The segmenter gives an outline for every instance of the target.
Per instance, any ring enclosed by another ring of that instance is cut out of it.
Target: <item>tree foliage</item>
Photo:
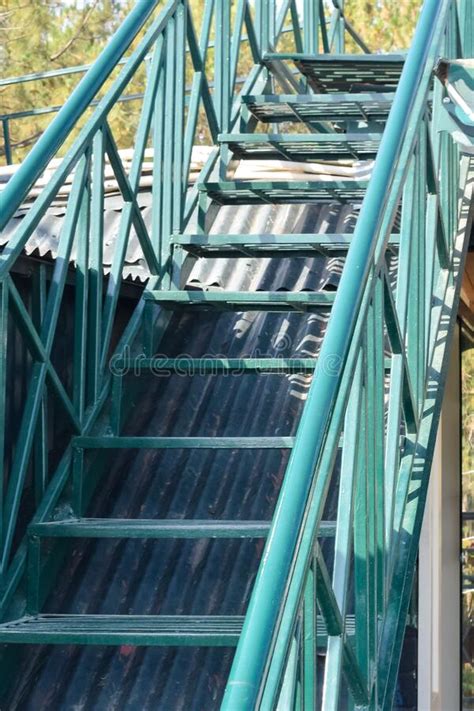
[[[134,5],[134,0],[0,0],[0,64],[2,77],[18,76],[58,68],[91,63],[105,45],[108,39]],[[391,51],[408,47],[420,8],[421,0],[346,0],[345,5],[347,16],[373,50]],[[0,115],[63,104],[80,78],[79,74],[0,88]],[[51,119],[51,114],[10,121],[11,137],[15,159],[20,160]],[[131,145],[138,106],[137,102],[121,104],[114,114],[114,133],[122,147]],[[198,25],[205,0],[191,0],[193,13]],[[143,90],[144,74],[140,74],[128,89],[128,93]]]

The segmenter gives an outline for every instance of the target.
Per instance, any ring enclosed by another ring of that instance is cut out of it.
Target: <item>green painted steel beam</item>
[[[219,521],[179,519],[175,520],[143,519],[130,520],[126,519],[100,519],[84,518],[75,520],[58,520],[30,525],[28,532],[30,536],[62,538],[128,538],[161,539],[179,538],[184,539],[209,538],[263,538],[267,536],[270,526],[270,522],[260,521]]]
[[[324,308],[331,308],[335,298],[334,292],[266,292],[262,291],[256,292],[197,291],[192,290],[174,291],[169,290],[165,291],[149,291],[145,292],[145,298],[159,303],[163,308],[176,309],[180,307],[193,308],[230,310],[283,311],[289,311],[293,309],[304,312]]]
[[[225,373],[240,374],[269,373],[277,374],[300,373],[312,373],[317,366],[316,358],[214,358],[195,358],[183,357],[174,359],[160,357],[123,359],[119,357],[113,359],[110,366],[113,372],[119,377],[126,374],[135,375],[150,372],[163,374],[163,370],[181,375],[203,375]]]
[[[95,615],[36,615],[0,625],[0,642],[10,644],[51,644],[161,646],[171,647],[176,646],[236,646],[242,626],[242,617],[217,616]]]
[[[73,447],[87,449],[224,449],[288,449],[293,447],[294,437],[156,437],[138,436],[134,437],[90,436],[83,436],[73,438]]]
[[[165,520],[155,519],[102,519],[83,518],[48,521],[29,525],[28,533],[30,537],[51,538],[112,538],[175,539],[228,538],[265,538],[270,528],[270,522],[263,521],[217,520],[169,519]],[[322,538],[331,537],[335,534],[336,523],[331,521],[322,521],[318,535]]]

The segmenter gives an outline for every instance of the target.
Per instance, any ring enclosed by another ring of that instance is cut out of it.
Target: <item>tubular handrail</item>
[[[415,136],[409,136],[416,97],[428,93],[431,70],[434,66],[436,49],[452,0],[425,0],[413,41],[406,60],[350,247],[308,397],[299,426],[257,578],[253,590],[222,706],[222,711],[250,711],[258,708],[269,660],[293,567],[304,520],[308,499],[339,391],[342,369],[329,368],[329,364],[345,365],[382,228],[386,223],[385,212],[399,168],[400,158],[407,139],[413,141]]]
[[[74,126],[86,110],[97,93],[111,74],[157,5],[160,0],[149,0],[145,2],[139,2],[124,21],[105,48],[72,93],[67,101],[27,156],[18,170],[1,193],[0,229],[3,229],[55,153],[66,140]]]

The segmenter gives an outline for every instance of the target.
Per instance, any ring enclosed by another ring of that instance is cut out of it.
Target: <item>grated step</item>
[[[175,235],[171,237],[171,242],[196,256],[223,257],[227,258],[248,256],[263,257],[314,256],[319,254],[330,257],[340,257],[345,256],[352,241],[353,233],[326,234],[266,234],[260,235],[224,234],[211,235],[191,234]],[[399,247],[400,234],[395,233],[390,236],[389,245],[394,251]]]
[[[344,180],[336,181],[332,180],[294,181],[265,181],[239,180],[237,181],[230,181],[208,182],[200,184],[199,190],[207,194],[209,198],[222,205],[281,204],[332,203],[355,203],[362,202],[368,184],[367,180]]]
[[[121,645],[179,647],[191,646],[214,647],[231,647],[237,645],[245,617],[238,616],[158,615],[93,615],[37,614],[0,624],[0,644],[23,644],[100,645],[117,646]],[[322,616],[318,614],[316,623],[318,648],[324,649],[327,644],[327,630]],[[353,615],[346,616],[345,635],[352,638],[355,631],[355,621]]]
[[[219,142],[228,146],[236,158],[243,159],[280,159],[299,162],[324,160],[331,161],[342,159],[353,159],[358,160],[371,159],[376,156],[382,135],[378,133],[353,133],[339,134],[335,133],[319,134],[254,134],[219,134]]]
[[[250,311],[274,311],[285,312],[294,309],[298,311],[307,312],[332,307],[335,297],[335,292],[286,292],[282,291],[274,292],[236,292],[214,291],[182,290],[180,291],[149,291],[145,293],[145,298],[155,301],[165,308],[174,310],[181,307],[205,310]]]
[[[242,102],[258,120],[264,123],[297,122],[309,123],[320,121],[340,122],[349,121],[386,121],[394,98],[394,93],[366,93],[315,94],[255,95],[244,96]]]
[[[312,88],[318,92],[390,92],[395,90],[399,82],[406,56],[399,54],[374,55],[350,54],[335,55],[331,54],[318,56],[292,53],[284,54],[269,54],[265,54],[264,61],[270,64],[276,60],[291,60],[305,77]]]

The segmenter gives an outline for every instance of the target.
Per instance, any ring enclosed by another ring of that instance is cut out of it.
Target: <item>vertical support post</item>
[[[34,615],[38,614],[40,610],[41,600],[41,540],[36,534],[28,537],[27,566],[27,601],[26,606],[27,610],[27,614]]]
[[[469,58],[474,56],[474,17],[472,9],[472,0],[457,0],[457,5],[461,46],[461,56],[465,58]]]
[[[303,691],[302,698],[304,711],[313,711],[316,707],[316,688],[317,684],[316,651],[316,601],[315,578],[313,570],[311,566],[308,571],[304,595],[303,634]]]
[[[175,152],[175,123],[176,59],[176,17],[174,16],[169,19],[165,32],[166,44],[164,65],[163,63],[165,85],[164,90],[164,108],[163,147],[162,199],[161,206],[161,234],[163,262],[168,264],[170,239],[173,222],[173,202],[174,188],[173,184]],[[169,272],[163,280],[163,288],[167,289],[170,285],[170,277]]]
[[[168,256],[168,238],[163,232],[162,212],[163,208],[164,174],[163,169],[165,134],[165,75],[166,59],[159,68],[158,86],[155,99],[152,130],[154,155],[152,196],[153,194],[152,212],[151,241],[157,255],[160,267],[162,270]],[[165,59],[167,56],[167,41],[163,48]]]
[[[256,5],[256,28],[257,36],[260,47],[260,56],[269,49],[269,41],[268,32],[270,17],[270,4],[271,0],[257,0]]]
[[[187,14],[184,3],[180,3],[176,13],[176,51],[175,130],[174,139],[175,147],[173,173],[173,203],[172,234],[178,234],[182,231],[184,202],[187,184],[187,178],[184,174],[184,142],[185,128],[184,119],[185,107],[186,33]],[[181,264],[177,259],[171,242],[169,242],[169,253],[166,257],[170,259],[171,287],[179,288]]]
[[[344,18],[345,6],[345,0],[338,0],[339,5],[341,10],[340,17],[338,23],[338,30],[336,44],[336,51],[340,53],[344,53],[345,49],[345,22]]]
[[[87,326],[88,304],[88,272],[89,250],[90,208],[90,173],[88,168],[88,174],[82,196],[76,235],[76,249],[77,253],[75,275],[75,310],[74,333],[73,376],[73,402],[80,421],[82,421],[86,405],[86,379],[88,370],[87,355]]]
[[[34,444],[34,473],[35,503],[38,506],[43,497],[46,488],[47,480],[48,458],[48,440],[47,417],[47,398],[45,393],[42,398],[35,435]],[[34,272],[33,281],[33,291],[34,297],[32,305],[33,309],[33,322],[38,332],[41,331],[42,324],[46,301],[46,265],[40,263]]]
[[[315,55],[318,54],[319,48],[318,36],[319,32],[320,16],[320,6],[318,0],[304,0],[303,13],[303,49],[304,53]]]
[[[4,144],[4,148],[6,165],[11,165],[13,161],[12,158],[11,142],[9,126],[9,119],[5,117],[2,121],[2,127]]]
[[[385,576],[385,552],[384,548],[385,526],[385,471],[384,467],[385,451],[385,359],[384,318],[384,278],[383,273],[377,276],[374,292],[373,310],[374,326],[374,394],[375,398],[374,407],[374,473],[377,505],[376,538],[377,572],[377,601],[379,617],[383,615],[386,597]]]
[[[79,447],[73,446],[72,457],[72,508],[74,513],[77,517],[81,517],[83,514],[83,491],[84,483],[83,479],[84,475],[84,450]]]
[[[230,85],[231,79],[231,64],[230,0],[222,0],[216,4],[215,17],[215,32],[216,36],[215,51],[215,78],[216,108],[220,133],[227,133],[230,127],[231,97],[232,89]],[[219,165],[219,178],[225,179],[229,153],[227,146],[221,146],[221,153]],[[268,0],[261,0],[267,3]]]
[[[6,417],[6,386],[7,364],[8,326],[8,282],[3,280],[0,284],[0,547],[3,543],[4,517],[4,504],[3,497],[5,478],[5,439]]]
[[[111,418],[111,426],[113,435],[119,436],[121,431],[122,417],[123,380],[124,376],[124,372],[118,372],[113,374],[112,379],[111,413],[110,420]]]
[[[87,399],[89,403],[94,403],[98,397],[100,388],[100,366],[102,325],[103,259],[104,223],[104,179],[105,157],[105,143],[104,128],[100,127],[94,137],[92,147],[92,171],[90,241],[88,278],[89,293],[88,308],[88,318],[87,359],[88,363],[87,380]]]
[[[368,511],[367,470],[367,390],[365,380],[365,364],[363,364],[364,378],[361,396],[361,412],[359,426],[359,441],[357,459],[354,512],[354,584],[355,606],[355,650],[359,665],[365,677],[369,680],[371,667],[369,637],[370,602],[369,597],[369,560],[368,527],[367,523]]]
[[[175,69],[176,81],[175,96],[174,137],[175,143],[173,189],[173,212],[172,227],[174,235],[182,230],[184,187],[183,164],[183,155],[185,96],[186,41],[186,30],[187,14],[185,10],[184,1],[178,7],[176,13],[176,62]]]

